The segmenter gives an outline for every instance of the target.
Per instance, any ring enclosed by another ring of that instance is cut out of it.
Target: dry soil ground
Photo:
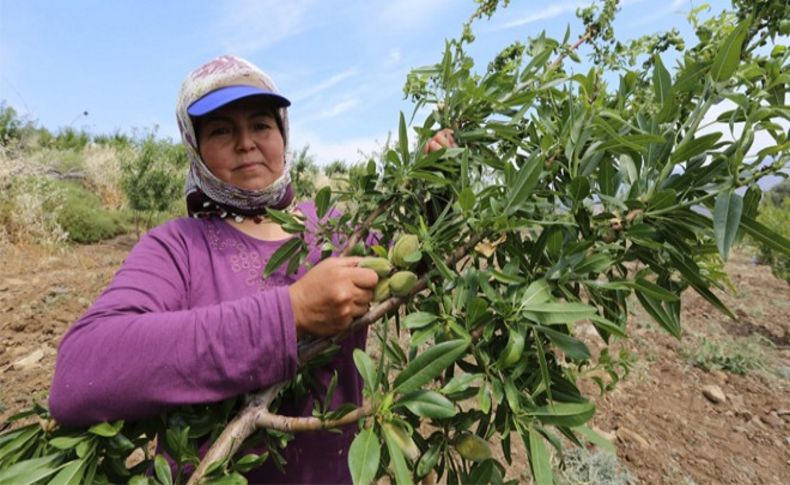
[[[747,483],[790,484],[790,286],[772,276],[768,267],[753,265],[746,250],[737,252],[727,267],[738,292],[719,295],[739,318],[731,321],[692,292],[684,294],[683,309],[684,339],[679,342],[656,327],[643,312],[636,311],[631,318],[631,338],[615,346],[629,351],[634,357],[631,373],[614,391],[596,399],[599,410],[591,425],[610,437],[618,449],[619,462],[641,483]],[[83,312],[111,278],[135,240],[126,236],[104,243],[55,251],[31,247],[2,247],[0,251],[0,423],[35,400],[43,402],[47,396],[57,345],[66,328]],[[707,371],[691,363],[695,359],[712,364],[719,362],[731,368],[751,366],[743,376],[728,370]],[[724,400],[716,404],[702,393],[706,386],[718,386]],[[594,349],[601,343],[594,334],[584,336]],[[589,381],[582,383],[586,391],[595,394],[597,388]],[[513,466],[526,465],[527,460],[519,456]]]

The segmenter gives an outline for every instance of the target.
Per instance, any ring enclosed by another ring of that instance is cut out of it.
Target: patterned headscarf
[[[239,85],[255,86],[279,95],[279,91],[273,80],[265,73],[249,62],[238,57],[226,55],[214,59],[190,73],[183,82],[178,98],[177,109],[177,119],[183,142],[190,162],[190,166],[185,188],[188,209],[190,216],[202,216],[215,214],[222,216],[256,216],[265,212],[266,208],[282,209],[288,206],[293,198],[290,175],[290,161],[288,154],[289,126],[287,108],[277,108],[276,112],[285,145],[286,160],[283,174],[268,187],[262,190],[247,190],[222,181],[209,170],[200,156],[194,122],[187,110],[193,103],[209,93],[223,87]]]

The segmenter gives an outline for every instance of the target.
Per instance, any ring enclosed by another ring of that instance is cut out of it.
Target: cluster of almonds
[[[407,269],[413,264],[407,257],[419,251],[419,240],[416,235],[406,234],[399,238],[389,251],[388,258],[378,257],[366,257],[359,262],[358,266],[374,270],[379,275],[379,281],[374,291],[374,301],[379,302],[387,299],[391,296],[403,297],[408,295],[414,287],[418,279],[417,275]],[[392,273],[395,268],[399,271]]]

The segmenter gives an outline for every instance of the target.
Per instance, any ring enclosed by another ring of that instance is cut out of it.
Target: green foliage
[[[319,169],[315,161],[313,156],[309,154],[309,146],[305,146],[299,152],[295,154],[291,164],[291,173],[292,185],[295,191],[295,196],[297,200],[308,199],[314,195],[316,191],[317,178],[319,174]]]
[[[131,209],[137,212],[138,225],[141,214],[147,214],[149,223],[154,214],[169,210],[181,201],[185,175],[188,162],[185,150],[180,144],[174,144],[168,141],[158,140],[151,134],[143,140],[138,149],[122,161],[121,185]]]
[[[69,182],[56,182],[54,186],[60,189],[62,197],[56,219],[59,224],[66,233],[69,240],[75,242],[88,244],[111,238],[129,231],[129,217],[124,217],[123,213],[109,211],[103,208],[98,197],[77,184]]]
[[[790,239],[790,197],[785,197],[780,206],[768,201],[761,205],[758,220],[761,223],[787,239]],[[760,251],[760,260],[765,263],[770,265],[773,273],[776,277],[790,283],[790,255],[781,252],[765,243],[758,242],[758,247]]]
[[[348,174],[348,168],[345,163],[341,160],[336,160],[326,165],[323,170],[326,177],[342,176]]]

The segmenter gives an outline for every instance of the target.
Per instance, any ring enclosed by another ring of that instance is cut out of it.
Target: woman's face
[[[255,96],[238,100],[200,117],[197,126],[197,136],[200,155],[209,170],[222,181],[249,190],[261,190],[268,187],[284,173],[284,141],[271,108]]]

